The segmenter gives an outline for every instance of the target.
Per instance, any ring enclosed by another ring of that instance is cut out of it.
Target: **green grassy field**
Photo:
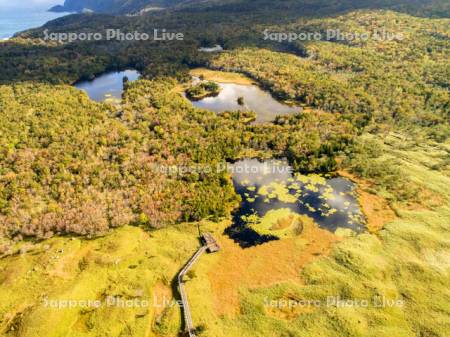
[[[419,145],[388,136],[383,146],[386,154],[377,160],[400,159],[401,172],[432,196],[422,204],[394,204],[398,217],[377,234],[365,234],[345,239],[335,245],[329,256],[316,256],[302,269],[298,269],[298,280],[281,274],[291,266],[273,253],[269,261],[265,255],[251,252],[248,260],[244,260],[239,250],[227,251],[227,245],[219,254],[203,256],[191,274],[187,285],[194,321],[199,328],[199,336],[219,337],[249,336],[446,336],[450,328],[449,252],[450,178],[447,170],[432,169],[447,157],[448,145]],[[136,227],[124,227],[98,239],[87,240],[78,238],[58,237],[37,243],[25,242],[13,247],[11,254],[0,259],[0,297],[1,333],[7,336],[177,336],[181,323],[179,307],[171,303],[174,277],[199,244],[196,238],[196,225],[186,225],[148,232]],[[217,302],[216,277],[230,270],[220,270],[221,262],[229,254],[233,254],[236,271],[242,272],[238,277],[243,279],[259,273],[270,273],[272,266],[280,274],[278,280],[252,284],[244,282],[237,288],[238,301],[234,304]],[[101,301],[101,307],[54,308],[55,300]],[[213,231],[220,241],[226,240],[221,234],[227,223],[217,224],[203,222],[202,229]],[[109,296],[142,304],[127,308],[105,304]],[[288,240],[283,240],[276,248],[294,254]],[[354,301],[344,307],[331,304],[332,298]],[[299,242],[295,246],[299,255],[307,246]],[[383,297],[391,301],[383,307],[376,307]],[[221,306],[236,306],[234,311],[221,310]],[[434,159],[432,163],[425,159],[430,156]],[[151,305],[144,306],[147,299]]]
[[[446,158],[448,147],[440,146],[408,144],[389,136],[385,145],[385,158],[401,160],[401,172],[417,184],[430,191],[440,202],[431,206],[421,206],[409,207],[405,203],[396,205],[398,218],[385,226],[377,235],[365,234],[345,240],[336,245],[329,257],[317,259],[298,272],[305,283],[289,282],[277,283],[270,287],[240,289],[239,315],[218,317],[204,302],[205,289],[201,291],[202,297],[196,297],[195,293],[208,286],[202,281],[208,273],[208,260],[202,260],[197,271],[197,278],[191,288],[195,321],[207,327],[204,336],[406,336],[446,336],[450,330],[449,252],[450,244],[449,228],[450,224],[450,178],[447,171],[430,170],[424,156],[431,156],[438,162]],[[333,299],[354,301],[346,307],[333,306]],[[283,305],[283,300],[291,301],[291,307]],[[279,308],[272,308],[271,303],[281,303]],[[383,297],[389,300],[384,305],[380,304]]]
[[[165,311],[161,307],[163,303],[172,301],[172,279],[185,262],[195,250],[198,244],[195,227],[186,225],[161,231],[146,232],[139,228],[127,227],[119,229],[104,237],[93,240],[60,237],[34,244],[22,243],[13,254],[0,260],[1,277],[0,308],[2,336],[155,336],[154,331],[168,331],[172,335],[176,334],[180,326],[180,314],[177,306]],[[64,300],[77,300],[76,308],[65,307]],[[133,308],[127,308],[126,300],[137,301]],[[97,309],[95,301],[100,301],[101,305]],[[147,300],[157,305],[145,305]],[[164,318],[170,314],[170,321]],[[93,303],[84,303],[89,300]]]

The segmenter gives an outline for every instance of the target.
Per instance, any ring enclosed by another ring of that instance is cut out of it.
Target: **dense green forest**
[[[449,133],[448,125],[450,107],[448,90],[450,86],[449,77],[448,51],[450,47],[448,36],[448,20],[439,20],[429,21],[391,12],[359,12],[325,20],[314,20],[290,24],[284,31],[324,31],[328,29],[340,29],[343,34],[347,32],[356,32],[369,34],[380,27],[392,33],[402,33],[403,39],[390,41],[371,39],[366,40],[360,39],[339,41],[335,43],[325,42],[311,42],[306,45],[307,59],[287,54],[255,49],[238,49],[214,59],[209,65],[215,68],[243,72],[255,79],[283,99],[291,99],[332,112],[339,112],[353,117],[370,118],[373,126],[396,125],[411,129],[416,128],[418,132],[425,130],[436,139],[444,141]],[[275,25],[270,31],[281,31]]]
[[[177,81],[167,80],[139,81],[129,85],[120,112],[112,106],[91,102],[85,94],[69,87],[34,84],[21,84],[0,87],[1,124],[1,167],[2,186],[0,198],[2,229],[10,237],[28,235],[46,237],[58,233],[94,234],[104,232],[109,228],[132,223],[146,225],[156,228],[179,221],[196,220],[209,217],[215,219],[228,215],[237,200],[226,170],[221,168],[227,160],[238,159],[242,152],[251,150],[262,156],[288,156],[299,170],[327,172],[335,167],[334,153],[349,143],[355,130],[349,122],[329,113],[307,113],[289,118],[267,127],[250,125],[245,115],[228,114],[220,115],[194,108],[173,89]],[[170,171],[174,167],[184,167],[186,171]]]
[[[385,11],[362,11],[326,19],[297,20],[286,25],[255,25],[251,34],[239,29],[222,41],[224,34],[232,31],[230,26],[179,42],[119,43],[107,42],[58,45],[24,37],[3,43],[0,51],[1,79],[2,144],[0,213],[9,236],[36,235],[43,237],[56,233],[91,234],[128,223],[138,223],[158,227],[179,221],[227,216],[237,200],[226,172],[190,173],[185,176],[168,177],[153,169],[151,165],[170,166],[215,165],[238,158],[249,151],[258,156],[286,157],[298,172],[327,172],[335,170],[356,135],[366,130],[376,133],[401,130],[422,138],[445,142],[449,135],[448,19],[429,20]],[[300,115],[279,118],[273,123],[255,126],[240,114],[216,114],[195,109],[173,89],[189,79],[188,69],[200,65],[230,71],[238,71],[250,76],[280,99],[300,103],[307,108]],[[142,71],[146,80],[128,85],[120,112],[112,106],[92,102],[83,94],[66,86],[32,83],[14,84],[10,82],[36,80],[53,83],[71,83],[80,79],[89,78],[108,69],[120,69],[130,65]],[[302,31],[323,30],[328,27],[349,31],[370,32],[381,26],[392,32],[405,34],[400,41],[368,40],[295,42],[289,48],[302,51],[304,56],[270,50],[272,42],[264,41],[257,31]],[[72,16],[49,25],[58,29],[66,27],[96,27],[110,18],[102,15],[96,18]],[[197,47],[208,42],[218,42],[236,49],[216,55],[198,52]],[[118,17],[111,24],[119,26],[130,22],[124,17]],[[188,27],[185,19],[172,23],[174,27]],[[243,47],[247,33],[251,47]],[[138,27],[146,21],[141,18],[134,23]]]

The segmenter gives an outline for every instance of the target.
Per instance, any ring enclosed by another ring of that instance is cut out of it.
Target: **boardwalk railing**
[[[196,337],[195,333],[189,305],[188,300],[184,286],[184,281],[183,279],[185,275],[191,268],[199,258],[206,250],[207,248],[206,246],[202,246],[188,262],[179,274],[178,277],[179,292],[180,292],[183,309],[184,318],[187,330],[189,334],[189,337]]]
[[[188,330],[189,337],[196,337],[190,309],[184,285],[184,281],[183,279],[185,275],[192,267],[200,257],[205,251],[212,253],[219,251],[220,247],[214,238],[211,233],[204,233],[201,237],[203,246],[199,248],[195,254],[191,258],[178,275],[178,283],[179,291],[181,298],[183,309],[183,313],[187,332]]]

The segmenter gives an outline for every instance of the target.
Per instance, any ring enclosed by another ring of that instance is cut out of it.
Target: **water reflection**
[[[138,71],[134,70],[124,70],[126,71],[114,72],[106,73],[97,77],[93,80],[89,81],[82,81],[75,84],[75,87],[86,92],[92,100],[101,102],[109,98],[121,99],[124,90],[123,83],[123,78],[127,77],[129,81],[133,81],[138,79],[140,75]]]
[[[248,218],[254,216],[262,220],[270,211],[285,209],[294,213],[307,216],[314,220],[320,227],[334,232],[339,228],[346,228],[356,232],[363,232],[365,220],[361,212],[355,191],[355,185],[347,179],[340,177],[327,178],[317,175],[307,175],[293,174],[291,168],[285,160],[277,160],[259,161],[255,159],[246,159],[235,163],[231,167],[234,187],[243,200],[240,207],[233,217],[233,225],[226,229],[226,233],[243,247],[247,247],[279,239],[275,230],[272,235],[266,231],[262,233],[255,230],[256,227],[249,226]]]
[[[234,111],[253,111],[257,113],[256,123],[261,123],[273,121],[278,114],[282,116],[300,112],[302,108],[289,106],[281,103],[272,97],[269,93],[264,91],[255,85],[243,85],[231,83],[218,83],[221,88],[221,91],[219,95],[215,97],[209,97],[196,101],[191,102],[197,107],[210,110],[215,112]],[[243,105],[238,104],[238,100],[241,96],[243,99]],[[198,79],[194,79],[194,83],[198,83]]]

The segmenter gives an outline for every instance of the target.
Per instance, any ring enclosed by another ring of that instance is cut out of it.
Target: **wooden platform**
[[[203,243],[206,247],[208,253],[212,253],[220,251],[220,246],[212,235],[211,233],[203,233],[201,239]]]

